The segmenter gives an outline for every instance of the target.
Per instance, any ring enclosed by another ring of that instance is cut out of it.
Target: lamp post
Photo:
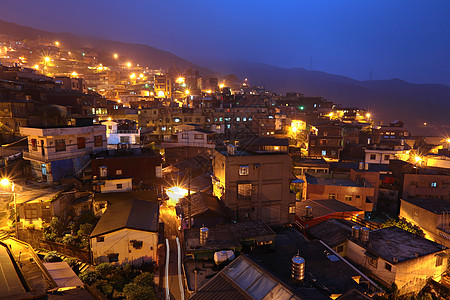
[[[15,192],[15,183],[6,178],[4,178],[0,180],[0,184],[6,187],[6,186],[11,185],[11,190],[13,195],[14,207],[14,211],[15,217],[14,215],[15,225],[15,235],[17,239],[18,237],[18,227],[17,212],[17,208]]]

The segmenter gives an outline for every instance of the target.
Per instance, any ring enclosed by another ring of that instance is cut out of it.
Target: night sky
[[[342,0],[315,1],[287,0],[270,1],[242,0],[237,1],[191,0],[186,1],[170,0],[88,0],[67,1],[63,0],[0,0],[0,19],[55,32],[69,32],[81,35],[88,35],[123,41],[147,44],[168,51],[192,61],[200,63],[202,59],[227,61],[231,60],[259,62],[285,67],[311,67],[311,56],[313,69],[343,75],[366,81],[372,69],[374,79],[400,78],[408,81],[420,83],[430,82],[450,84],[450,0],[421,1],[407,0],[346,1]]]

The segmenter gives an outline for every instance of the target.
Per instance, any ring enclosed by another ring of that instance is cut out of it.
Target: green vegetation
[[[146,299],[157,299],[154,290],[154,278],[152,273],[142,271],[129,265],[117,267],[108,263],[103,263],[96,266],[95,270],[89,270],[80,274],[80,278],[83,282],[96,288],[108,298],[111,299],[119,299],[124,297],[129,300]]]
[[[404,230],[418,235],[424,237],[425,235],[421,228],[408,222],[404,219],[396,219],[392,218],[390,219],[389,219],[381,225],[383,229],[384,228],[394,226],[398,227]]]
[[[92,212],[87,212],[70,222],[62,220],[56,217],[53,218],[49,224],[44,230],[44,236],[45,240],[50,241],[59,242],[71,246],[80,248],[87,249],[89,245],[89,236],[96,224],[97,220]],[[72,234],[66,234],[69,230]]]

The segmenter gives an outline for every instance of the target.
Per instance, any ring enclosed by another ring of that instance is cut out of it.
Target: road
[[[166,251],[166,257],[164,265],[164,288],[166,291],[166,299],[184,300],[186,298],[183,283],[183,279],[181,269],[182,255],[181,250],[181,246],[179,242],[178,235],[179,231],[178,230],[179,222],[176,216],[175,210],[173,207],[169,207],[164,204],[161,208],[160,213],[161,221],[165,223]]]

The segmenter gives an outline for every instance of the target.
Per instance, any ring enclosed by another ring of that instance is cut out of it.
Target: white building
[[[210,131],[202,129],[196,129],[192,130],[189,130],[176,132],[175,135],[176,138],[171,140],[166,140],[162,143],[161,148],[185,147],[190,147],[211,148],[211,149],[215,148],[215,143],[213,139],[215,132]]]
[[[136,129],[122,130],[118,128],[120,123],[112,121],[105,121],[101,124],[106,126],[106,133],[108,148],[116,149],[118,144],[125,144],[137,147],[140,147],[140,130]]]
[[[23,153],[24,160],[30,160],[33,175],[41,180],[50,182],[57,181],[66,176],[72,176],[83,169],[90,160],[89,154],[106,150],[106,127],[101,125],[92,125],[90,126],[70,126],[51,128],[42,128],[20,127],[20,134],[28,137],[28,151]]]
[[[346,257],[375,276],[389,288],[394,282],[397,285],[400,295],[406,294],[412,292],[416,293],[422,289],[430,278],[439,282],[443,273],[446,272],[448,264],[447,254],[448,250],[443,246],[417,235],[408,232],[394,226],[380,229],[369,232],[368,240],[364,242],[354,236],[348,239],[346,250]],[[364,234],[361,232],[360,237]]]
[[[405,146],[396,146],[392,148],[380,148],[375,146],[370,148],[365,149],[365,162],[371,164],[389,164],[389,160],[397,159],[406,161],[409,157],[409,150],[405,150]]]
[[[96,264],[107,262],[120,265],[130,263],[128,264],[139,265],[143,263],[157,260],[158,231],[159,227],[159,206],[157,202],[135,199],[128,199],[109,205],[91,234],[90,239],[90,246],[92,253],[93,262]]]

